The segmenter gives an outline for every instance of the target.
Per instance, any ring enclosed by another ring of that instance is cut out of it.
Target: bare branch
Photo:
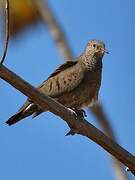
[[[110,122],[107,116],[104,111],[103,106],[100,102],[99,102],[95,104],[91,107],[89,109],[95,116],[97,120],[98,124],[99,123],[105,134],[111,138],[116,142],[117,142],[117,138],[116,138],[112,128],[111,127]],[[115,171],[116,176],[118,180],[126,180],[130,178],[127,176],[127,172],[124,171],[125,167],[116,159],[117,158],[111,157],[112,159],[113,167]]]
[[[41,18],[45,24],[45,25],[47,24],[49,26],[50,30],[51,31],[57,46],[58,46],[59,49],[61,53],[64,57],[64,58],[72,60],[71,59],[73,58],[71,50],[68,44],[61,27],[60,26],[60,25],[55,18],[55,17],[52,12],[49,6],[48,5],[47,1],[42,2],[41,0],[33,0],[33,4],[34,3],[36,8],[38,12],[41,17]]]
[[[63,31],[62,30],[62,29],[54,16],[53,12],[52,11],[48,5],[47,1],[44,2],[44,4],[40,1],[34,0],[35,5],[43,21],[49,26],[52,33],[57,46],[61,53],[64,57],[64,59],[73,59],[73,55],[70,47],[69,47],[67,39],[66,39]],[[112,129],[109,123],[107,116],[105,117],[102,112],[99,114],[102,116],[98,116],[98,115],[97,111],[94,111],[92,107],[91,110],[94,114],[95,115],[98,122],[101,126],[105,133],[110,134],[110,137],[114,138],[113,130]],[[128,180],[127,173],[123,172],[123,167],[121,167],[121,165],[117,160],[113,158],[112,160],[113,162],[114,167],[116,174],[117,179],[122,180]],[[103,109],[103,106],[99,105],[102,109]],[[95,105],[94,108],[95,109],[96,109]],[[103,116],[102,117],[102,118],[99,117]]]
[[[46,103],[49,108],[50,111],[56,115],[61,117],[69,126],[69,127],[75,129],[76,133],[87,137],[92,140],[99,145],[116,158],[121,162],[126,165],[135,176],[135,156],[134,156],[123,148],[102,132],[95,127],[90,123],[84,119],[79,117],[78,118],[69,110],[64,106],[50,97],[47,96],[41,93],[28,83],[11,71],[6,68],[5,66],[1,65],[0,66],[0,77],[9,83],[13,86],[31,99],[43,109],[47,108],[46,107]]]
[[[5,7],[6,21],[5,19],[6,23],[5,22],[6,26],[6,29],[5,32],[6,30],[5,35],[4,47],[1,59],[0,60],[1,65],[4,61],[7,53],[9,38],[9,0],[5,0]]]
[[[40,0],[39,1],[35,0],[35,2],[34,2],[37,7],[36,8],[38,9],[39,13],[42,18],[44,22],[48,24],[54,37],[56,43],[61,52],[66,59],[72,59],[73,56],[63,32],[60,26],[56,20],[50,8],[47,3],[46,1],[44,5]],[[7,52],[8,43],[9,35],[9,4],[8,0],[6,2],[6,9],[5,7],[6,13],[6,27],[5,44],[4,49],[2,57],[1,63],[3,63]],[[111,127],[110,125],[109,127],[109,122],[107,118],[108,117],[99,118],[103,115],[99,116],[98,117],[97,111],[93,111],[93,107],[91,110],[95,115],[97,118],[97,119],[101,126],[107,134],[110,134],[110,137],[114,137]],[[113,159],[114,163],[114,165],[117,175],[118,179],[127,179],[127,178],[124,174],[123,170],[120,166],[120,163],[115,159]],[[102,108],[101,104],[100,107]],[[96,108],[95,106],[94,109]],[[122,170],[117,170],[120,169]],[[102,112],[101,113],[102,115]]]

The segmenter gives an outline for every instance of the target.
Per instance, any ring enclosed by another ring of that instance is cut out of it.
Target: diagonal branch
[[[35,0],[34,4],[35,2],[36,7],[38,10],[41,17],[45,23],[47,22],[50,29],[52,33],[56,43],[61,52],[66,59],[72,59],[73,56],[70,48],[65,37],[61,27],[60,26],[60,25],[55,18],[54,15],[51,10],[46,1],[44,5],[40,0],[39,1]],[[102,106],[99,104],[98,106],[92,107],[91,111],[93,112],[101,126],[107,134],[110,134],[110,137],[114,137],[113,134],[111,127],[110,125],[109,127],[109,122],[107,118],[107,117],[102,116],[104,115],[103,111],[100,112],[100,116],[97,111],[100,107],[102,110]],[[6,13],[6,27],[5,44],[1,62],[2,64],[4,60],[7,52],[8,43],[9,35],[9,4],[8,0],[6,0],[6,9],[5,7]],[[115,170],[117,174],[118,179],[127,179],[123,171],[123,169],[120,168],[119,162],[115,160],[117,159],[113,159]],[[119,168],[121,169],[122,170],[119,170]]]
[[[111,127],[110,123],[107,116],[104,111],[103,106],[100,102],[99,102],[95,104],[91,107],[89,109],[96,117],[97,120],[103,130],[105,134],[111,138],[116,142],[117,142],[117,140],[114,133],[112,128]],[[124,171],[125,168],[116,158],[112,157],[113,167],[115,169],[115,173],[118,180],[125,180],[130,178],[127,176],[127,172]]]
[[[68,42],[62,29],[60,25],[54,15],[47,2],[48,1],[44,1],[44,3],[40,0],[39,1],[35,0],[33,1],[42,19],[45,24],[49,24],[48,25],[58,48],[65,59],[71,59],[73,58],[73,54],[70,47],[69,48]],[[112,128],[111,127],[108,119],[106,115],[105,117],[103,111],[100,111],[100,115],[98,112],[99,108],[100,108],[103,110],[103,106],[99,104],[96,105],[98,106],[95,106],[90,109],[96,117],[97,120],[101,127],[108,136],[109,133],[109,136],[115,140]],[[128,179],[127,174],[128,173],[124,172],[124,169],[118,161],[114,158],[112,159],[117,179],[122,180],[126,180]]]
[[[46,108],[46,104],[48,105],[50,112],[54,113],[55,115],[59,116],[67,123],[69,127],[75,129],[78,135],[79,134],[89,138],[91,140],[92,140],[99,145],[116,158],[126,166],[130,169],[130,170],[135,176],[135,156],[134,156],[126,150],[119,145],[114,141],[99,130],[90,123],[84,119],[79,117],[77,117],[69,110],[64,106],[50,97],[47,96],[41,93],[32,86],[17,75],[11,71],[6,68],[5,66],[1,65],[0,66],[0,77],[7,82],[20,91],[31,99],[37,104],[44,109]]]
[[[6,18],[5,16],[6,20],[6,24],[5,22],[6,26],[5,39],[4,43],[4,47],[1,59],[0,60],[1,65],[4,61],[7,53],[9,38],[9,0],[5,0],[5,10]]]

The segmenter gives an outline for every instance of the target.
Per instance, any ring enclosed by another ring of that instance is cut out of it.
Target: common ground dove
[[[63,64],[56,69],[48,78],[48,79],[43,82],[37,89],[41,92],[53,98],[69,108],[78,110],[84,107],[89,106],[98,99],[99,88],[100,88],[101,83],[102,63],[102,59],[105,52],[107,52],[105,49],[105,44],[102,42],[97,40],[93,40],[89,42],[88,43],[83,53],[72,61],[68,61]],[[33,100],[28,99],[25,103],[19,110],[16,114],[9,118],[6,122],[8,125],[12,125],[26,117],[31,115],[35,117],[41,113],[44,112],[39,106],[32,101]],[[49,109],[46,105],[46,111],[50,110]]]

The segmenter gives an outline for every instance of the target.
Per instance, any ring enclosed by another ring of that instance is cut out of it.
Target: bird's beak
[[[102,47],[101,52],[103,55],[104,53],[109,54],[109,51],[103,48]]]
[[[109,54],[109,51],[105,49],[104,52],[107,54]]]

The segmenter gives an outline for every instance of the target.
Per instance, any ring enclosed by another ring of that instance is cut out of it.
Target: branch
[[[34,2],[35,6],[38,11],[40,15],[42,20],[43,20],[46,25],[47,23],[52,33],[57,46],[61,53],[64,57],[64,59],[73,59],[73,55],[70,47],[69,47],[67,39],[66,39],[63,31],[60,25],[57,21],[52,11],[48,5],[47,1],[41,2],[41,0],[37,1],[37,0],[32,1]],[[96,116],[97,120],[101,126],[105,133],[110,134],[110,137],[114,137],[111,126],[110,127],[109,121],[107,117],[105,117],[105,120],[102,113],[101,111],[101,116],[104,118],[100,118],[100,116],[98,116],[97,111],[93,111],[93,108],[91,110],[94,114]],[[127,173],[122,172],[124,171],[124,169],[121,165],[117,160],[113,158],[113,163],[117,177],[117,179],[122,180],[128,180]],[[95,110],[97,108],[95,107],[94,107]],[[101,104],[100,107],[102,108]]]
[[[6,20],[6,24],[5,22],[6,26],[6,31],[5,36],[4,47],[1,59],[0,60],[1,65],[4,61],[7,53],[9,38],[9,0],[5,0],[5,8]]]
[[[46,1],[43,7],[43,3],[40,1],[35,1],[36,7],[38,10],[40,15],[45,23],[47,22],[51,30],[54,37],[55,41],[58,46],[58,47],[65,58],[70,59],[73,57],[71,50],[69,47],[69,46],[60,26],[56,20],[52,12],[47,3]],[[9,3],[8,5],[7,3],[6,10],[6,35],[5,46],[3,56],[1,63],[3,63],[3,62],[5,58],[8,44],[9,28]],[[102,119],[99,117],[98,117],[96,112],[93,113],[96,115],[97,119],[101,125],[105,132],[111,130],[111,126],[109,129],[109,126],[106,124],[109,124],[109,121],[104,121],[104,118],[103,121],[99,121]],[[127,179],[124,174],[122,168],[120,171],[117,169],[121,164],[115,159],[113,159],[114,161],[116,172],[118,177],[124,177],[121,179]],[[108,128],[104,128],[105,125]],[[8,3],[8,1],[6,2]],[[122,176],[121,174],[122,172]]]
[[[101,127],[106,135],[113,139],[116,143],[117,141],[117,140],[113,131],[113,129],[112,129],[107,116],[104,111],[103,106],[103,105],[99,102],[93,105],[93,106],[88,109],[93,113]],[[126,180],[130,178],[127,176],[127,172],[124,171],[125,167],[116,159],[117,158],[111,157],[112,158],[113,168],[115,169],[115,173],[117,177],[118,180]]]
[[[61,117],[68,125],[71,128],[75,129],[78,135],[79,134],[85,136],[92,140],[99,145],[116,158],[121,162],[126,165],[135,176],[135,156],[134,156],[123,148],[102,132],[95,127],[90,123],[84,119],[79,117],[77,117],[69,110],[64,106],[55,100],[41,93],[32,86],[17,75],[11,71],[6,68],[5,66],[1,65],[0,66],[0,77],[4,80],[11,84],[14,87],[30,98],[44,110],[46,107],[46,103],[48,106],[50,111],[56,115]]]
[[[33,0],[33,2],[41,18],[45,24],[45,25],[47,24],[49,26],[50,30],[51,31],[55,41],[57,45],[58,46],[61,53],[64,57],[65,59],[69,59],[69,60],[73,58],[71,50],[68,44],[61,27],[60,28],[60,24],[57,21],[49,6],[48,5],[47,1],[46,0],[43,2],[40,0]]]

